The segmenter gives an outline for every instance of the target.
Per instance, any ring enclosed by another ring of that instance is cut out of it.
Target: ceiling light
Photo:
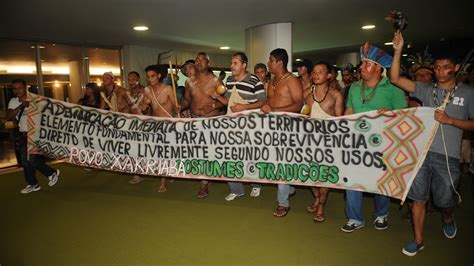
[[[393,42],[385,42],[384,45],[389,46],[389,45],[393,45]]]
[[[403,57],[407,57],[409,55],[407,54],[402,54]]]
[[[363,28],[361,29],[367,30],[372,29],[376,27],[375,25],[365,25],[361,27]]]
[[[304,60],[298,58],[294,61],[299,62]]]
[[[41,46],[37,46],[41,49],[44,49],[46,47],[39,45]],[[33,49],[36,47],[34,46],[29,47]]]
[[[231,48],[227,46],[223,46],[219,48],[222,50],[227,50]]]
[[[0,71],[6,71],[6,73],[17,74],[31,74],[36,72],[36,66],[32,65],[33,66],[10,66],[0,65]]]
[[[136,26],[132,28],[135,30],[138,31],[145,31],[149,29],[147,26]]]

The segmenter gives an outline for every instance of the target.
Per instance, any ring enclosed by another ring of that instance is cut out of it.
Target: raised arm
[[[411,80],[400,76],[400,61],[404,43],[403,37],[400,31],[394,32],[393,44],[394,54],[392,66],[390,70],[390,81],[397,86],[408,92],[414,92],[416,87],[415,83]]]

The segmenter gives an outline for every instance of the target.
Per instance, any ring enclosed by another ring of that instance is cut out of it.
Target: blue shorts
[[[429,199],[430,190],[431,188],[434,203],[439,207],[443,208],[447,208],[455,206],[456,202],[454,198],[454,192],[448,172],[446,161],[446,156],[442,154],[432,152],[428,152],[424,162],[418,172],[413,182],[407,197],[413,200],[424,201]],[[454,186],[457,187],[459,183],[461,175],[459,162],[458,158],[448,157],[449,166]]]

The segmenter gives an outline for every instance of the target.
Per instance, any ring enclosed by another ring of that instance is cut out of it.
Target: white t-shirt
[[[19,111],[16,117],[17,120],[19,120],[19,131],[22,132],[27,132],[28,130],[26,116],[27,111],[25,107],[25,109],[22,114],[20,119],[18,119]],[[15,97],[10,100],[8,105],[8,109],[16,109],[21,103],[18,97]]]

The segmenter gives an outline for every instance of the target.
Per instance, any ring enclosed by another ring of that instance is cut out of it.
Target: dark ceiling
[[[245,50],[245,29],[257,25],[279,22],[293,22],[293,52],[297,55],[316,55],[324,51],[351,51],[365,41],[381,44],[392,39],[393,27],[383,19],[393,9],[402,11],[409,18],[409,25],[405,33],[406,39],[414,44],[420,44],[447,39],[474,39],[474,30],[472,19],[474,1],[470,0],[449,1],[443,0],[377,0],[338,0],[301,0],[289,1],[277,0],[241,1],[211,0],[189,1],[169,0],[102,0],[98,1],[84,0],[80,1],[48,0],[36,1],[17,0],[13,1],[2,1],[2,9],[0,38],[11,38],[82,44],[105,45],[140,45],[179,50],[217,52],[219,46],[230,46],[232,50]],[[145,32],[134,31],[132,27],[139,24],[147,25],[150,29]],[[366,24],[375,24],[377,28],[364,32],[360,27]]]

